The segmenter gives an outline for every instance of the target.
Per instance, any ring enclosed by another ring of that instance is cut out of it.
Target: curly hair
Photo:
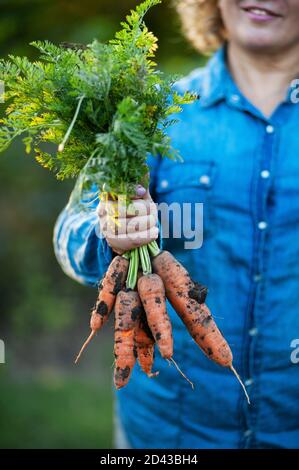
[[[218,4],[218,0],[175,0],[175,5],[181,19],[184,33],[187,38],[196,49],[202,53],[209,53],[214,51],[226,40],[225,30]]]

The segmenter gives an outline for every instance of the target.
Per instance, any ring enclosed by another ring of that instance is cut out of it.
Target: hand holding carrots
[[[147,190],[140,185],[136,187],[136,195],[128,205],[120,199],[116,200],[111,199],[100,202],[97,210],[100,223],[101,231],[105,237],[107,242],[114,252],[120,254],[140,246],[145,245],[158,238],[158,232],[157,221],[158,219],[156,206]]]

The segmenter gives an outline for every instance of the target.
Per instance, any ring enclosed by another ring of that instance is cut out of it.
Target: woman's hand
[[[97,210],[99,218],[101,231],[110,247],[118,254],[122,254],[127,251],[146,244],[158,238],[159,231],[157,226],[158,218],[156,206],[147,190],[141,186],[136,186],[136,195],[127,207],[125,202],[120,200],[116,201],[111,200],[105,201],[101,201],[98,206]]]

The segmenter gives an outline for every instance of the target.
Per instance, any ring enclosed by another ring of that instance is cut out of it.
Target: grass
[[[29,381],[16,382],[1,372],[0,381],[0,418],[1,422],[0,443],[0,448],[26,449],[35,448],[62,448],[66,449],[87,448],[112,448],[112,394],[110,384],[101,384],[91,383],[87,380],[70,378],[57,375],[45,375]]]

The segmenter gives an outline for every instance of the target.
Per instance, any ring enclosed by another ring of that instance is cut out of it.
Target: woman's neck
[[[265,116],[270,117],[275,109],[284,99],[291,82],[299,73],[299,65],[298,61],[299,53],[299,45],[296,46],[296,50],[289,51],[281,54],[273,55],[259,53],[255,53],[246,50],[231,42],[228,46],[228,64],[235,81],[240,90],[254,106],[260,110]]]

